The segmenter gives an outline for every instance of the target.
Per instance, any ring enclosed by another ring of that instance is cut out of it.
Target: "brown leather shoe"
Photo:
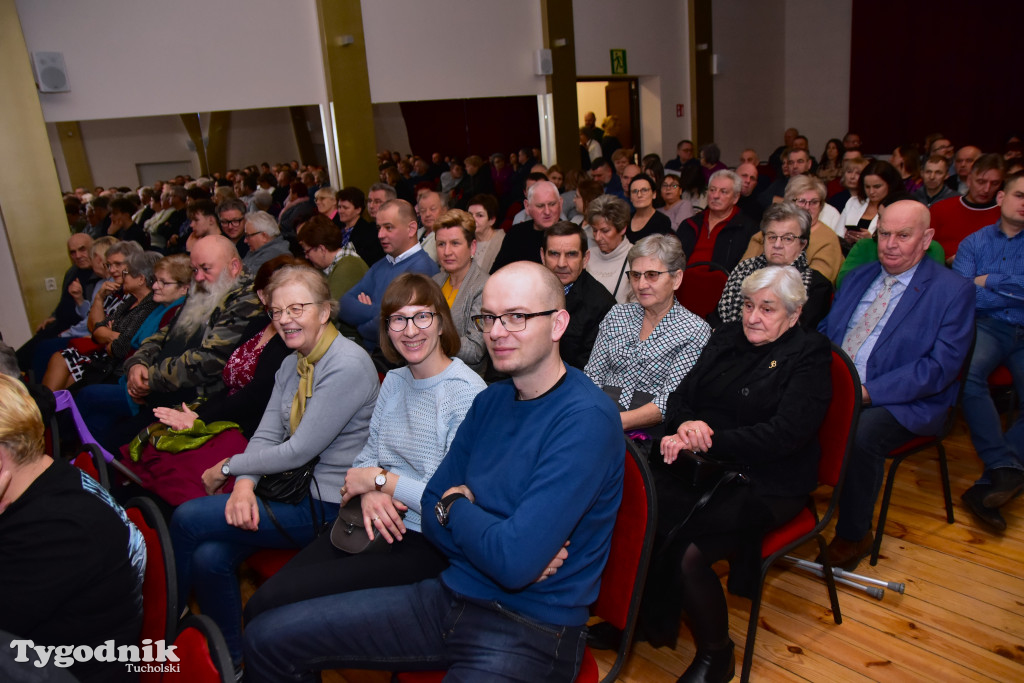
[[[851,572],[855,570],[862,559],[870,553],[874,541],[873,534],[869,531],[866,535],[857,541],[851,541],[836,535],[828,546],[827,550],[831,565],[835,567],[839,567],[846,571]],[[820,556],[817,561],[821,562]]]

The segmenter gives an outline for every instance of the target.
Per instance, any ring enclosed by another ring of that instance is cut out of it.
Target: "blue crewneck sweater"
[[[380,305],[386,288],[399,274],[406,272],[416,272],[431,276],[439,272],[437,264],[421,249],[407,258],[395,264],[385,257],[374,263],[358,283],[342,296],[339,302],[339,318],[357,329],[366,348],[371,351],[378,346]],[[360,293],[365,293],[370,297],[372,304],[366,305],[357,300]]]
[[[543,623],[577,626],[586,623],[589,605],[596,600],[621,496],[625,450],[619,414],[614,403],[580,371],[568,366],[566,379],[551,392],[531,401],[515,401],[516,389],[510,380],[495,384],[479,394],[457,433],[447,456],[429,482],[422,498],[423,510],[430,510],[450,486],[466,484],[476,497],[475,504],[461,498],[452,505],[447,529],[440,526],[434,515],[424,515],[423,533],[446,554],[451,564],[440,577],[452,591],[470,598],[491,601]],[[571,540],[568,560],[549,580],[533,583],[567,540]]]

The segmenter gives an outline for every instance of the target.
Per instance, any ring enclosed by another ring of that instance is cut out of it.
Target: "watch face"
[[[230,476],[230,474],[229,465],[225,463],[221,468],[222,474],[226,476]]]
[[[379,487],[383,487],[386,483],[387,479],[385,474],[378,474],[375,478],[375,484]]]
[[[438,521],[441,526],[446,526],[447,520],[447,512],[442,502],[438,501],[435,506],[434,510]]]

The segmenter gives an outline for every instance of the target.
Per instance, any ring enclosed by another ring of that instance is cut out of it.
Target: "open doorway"
[[[638,79],[633,77],[622,78],[579,78],[577,83],[578,119],[580,127],[584,125],[584,117],[587,112],[594,112],[597,125],[601,128],[608,117],[613,117],[618,127],[613,131],[622,148],[633,149],[635,162],[638,158],[641,143],[640,134],[640,120]]]

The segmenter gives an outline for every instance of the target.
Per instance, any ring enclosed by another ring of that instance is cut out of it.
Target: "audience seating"
[[[275,574],[290,560],[299,552],[295,549],[264,549],[253,553],[244,562],[258,575],[260,585]]]
[[[609,683],[615,680],[629,656],[654,539],[656,508],[655,490],[647,462],[627,439],[626,448],[623,497],[616,519],[609,558],[602,574],[600,592],[591,610],[593,615],[611,623],[623,633],[614,663],[604,678],[600,678],[597,663],[590,648],[586,648],[577,683]],[[444,672],[400,672],[394,678],[400,683],[431,683],[443,680]]]
[[[180,623],[177,636],[174,641],[175,653],[180,660],[178,672],[164,672],[160,681],[188,681],[188,683],[233,683],[235,679],[234,667],[224,638],[220,630],[212,619],[203,615],[190,615]]]
[[[819,517],[814,498],[809,498],[808,505],[796,518],[766,535],[762,545],[762,563],[759,589],[752,603],[748,625],[741,678],[741,683],[749,680],[764,582],[768,571],[775,562],[810,540],[816,540],[824,562],[823,572],[835,623],[841,624],[842,620],[834,578],[828,560],[823,532],[834,515],[847,465],[847,455],[851,448],[861,407],[861,387],[857,372],[851,360],[839,347],[833,344],[831,369],[832,381],[832,399],[819,432],[821,455],[818,472],[819,485],[832,487],[826,511]]]
[[[712,262],[695,262],[686,266],[683,282],[676,292],[676,297],[682,306],[701,318],[705,318],[716,309],[728,278],[729,272],[724,267]]]
[[[72,464],[89,475],[99,483],[106,490],[110,491],[110,479],[106,463],[98,449],[94,444],[83,444],[80,453],[72,460]]]
[[[178,618],[178,601],[175,562],[168,529],[160,511],[150,499],[138,497],[130,499],[124,506],[129,518],[143,534],[146,543],[147,561],[143,584],[143,621],[140,639],[163,640],[168,643],[174,640]],[[160,680],[160,674],[143,673],[140,679],[143,683]]]
[[[886,479],[870,560],[872,567],[878,562],[895,476],[900,464],[908,457],[934,447],[938,454],[938,461],[946,511],[947,524],[954,524],[954,515],[947,459],[943,443],[955,424],[957,411],[962,398],[967,374],[973,353],[974,343],[973,339],[957,379],[959,386],[955,403],[948,409],[945,421],[939,434],[932,436],[918,436],[902,446],[891,451],[887,457],[892,458]]]

